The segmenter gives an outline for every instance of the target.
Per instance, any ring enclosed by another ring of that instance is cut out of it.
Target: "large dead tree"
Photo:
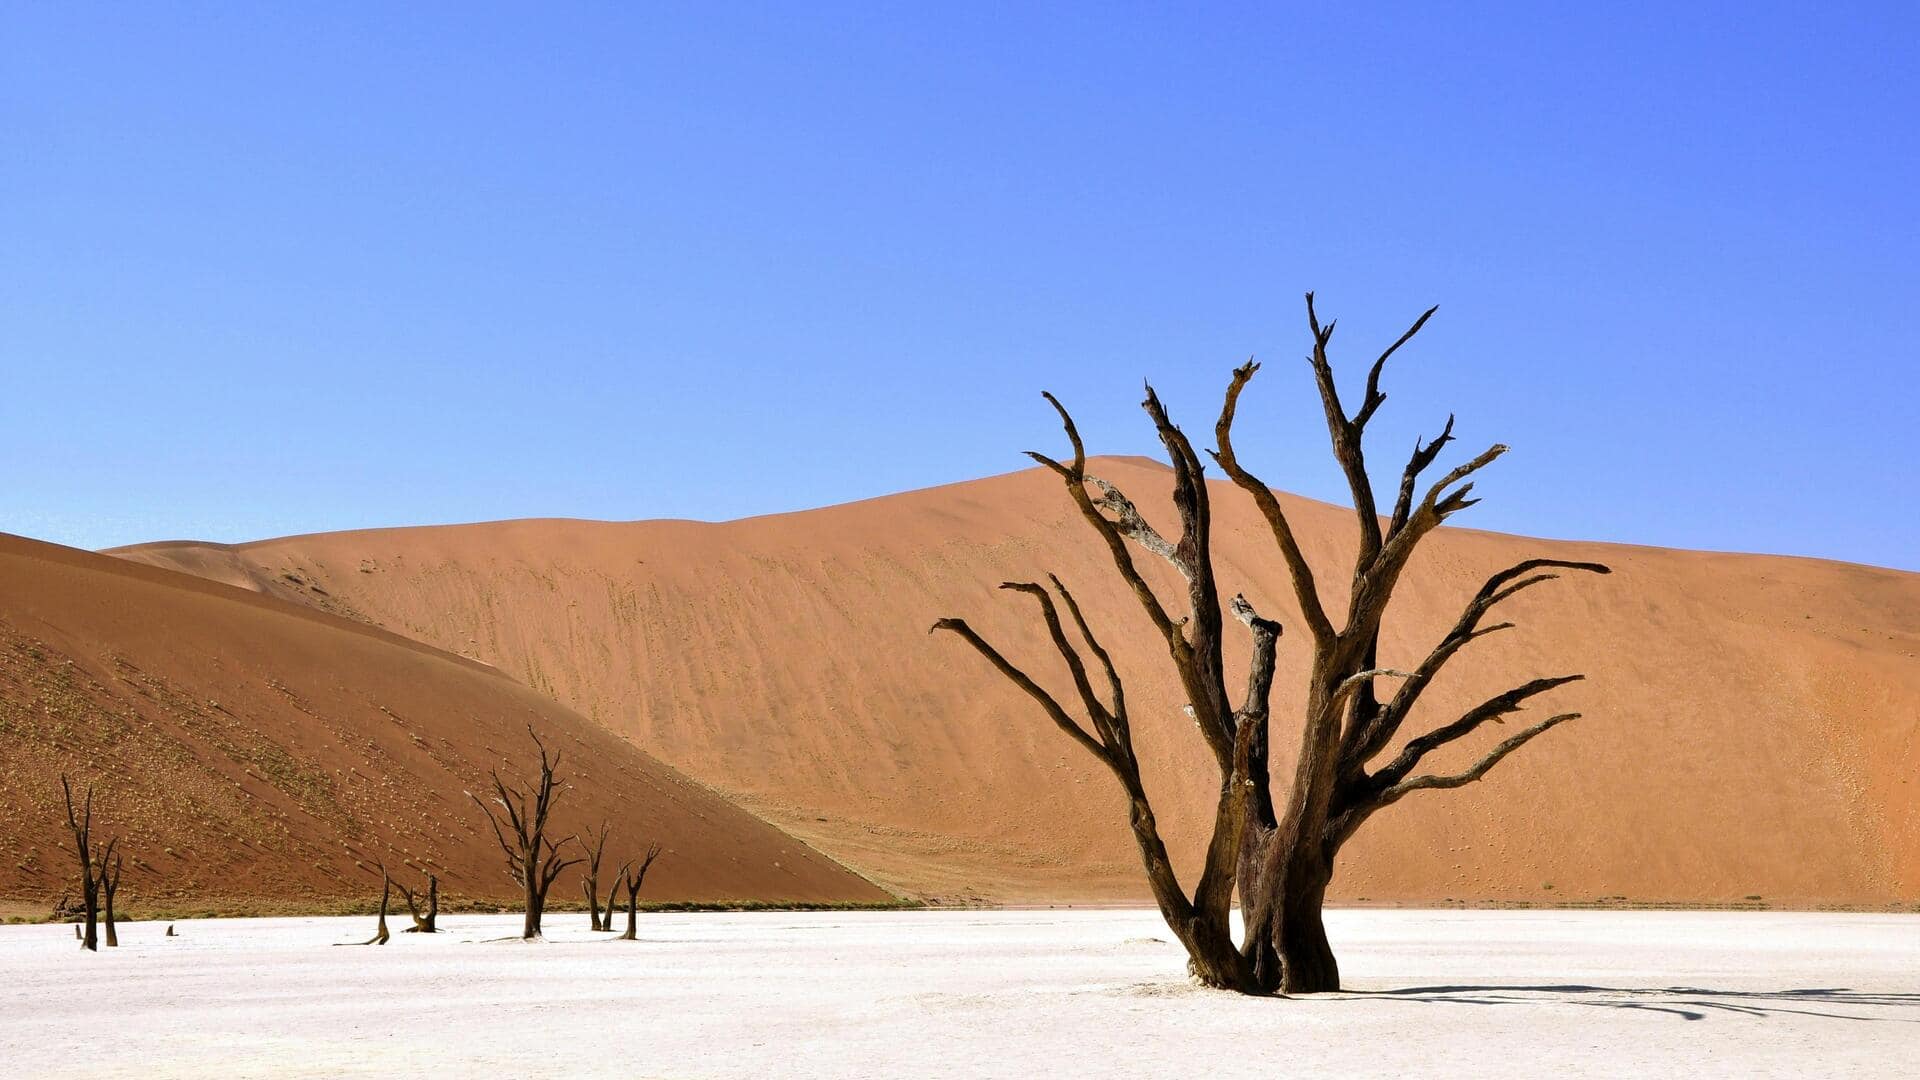
[[[579,841],[586,856],[582,884],[590,914],[591,931],[612,931],[613,904],[609,902],[603,919],[598,896],[599,869],[610,828],[610,822],[604,822],[596,834],[590,833]]]
[[[97,952],[99,947],[98,922],[100,892],[97,871],[98,861],[91,842],[93,788],[89,784],[84,797],[84,809],[77,815],[68,777],[64,773],[61,777],[66,813],[66,823],[73,840],[81,877],[84,929],[81,939],[84,949]]]
[[[562,850],[577,839],[571,835],[556,842],[546,837],[546,829],[556,787],[555,772],[561,755],[551,754],[530,727],[528,732],[539,752],[539,775],[528,790],[506,784],[495,769],[492,774],[495,795],[492,801],[505,814],[510,831],[504,827],[491,806],[469,793],[487,817],[506,856],[509,876],[523,888],[525,903],[523,939],[540,939],[542,917],[549,889],[561,871],[582,861],[578,858],[562,858]]]
[[[1421,490],[1420,480],[1453,438],[1453,417],[1433,441],[1417,443],[1401,474],[1391,510],[1383,519],[1362,450],[1364,430],[1386,398],[1378,383],[1387,361],[1428,322],[1431,308],[1373,362],[1359,408],[1349,413],[1340,400],[1327,350],[1334,326],[1320,323],[1309,293],[1310,362],[1336,458],[1349,484],[1360,531],[1346,613],[1337,627],[1276,493],[1238,462],[1230,436],[1240,395],[1260,366],[1250,362],[1232,372],[1210,454],[1257,507],[1287,568],[1311,651],[1299,748],[1291,784],[1276,803],[1269,768],[1270,699],[1281,626],[1236,594],[1223,605],[1212,559],[1210,496],[1201,459],[1149,386],[1144,406],[1172,463],[1180,536],[1170,542],[1111,484],[1087,474],[1083,442],[1068,411],[1049,393],[1073,452],[1068,463],[1035,452],[1029,455],[1061,477],[1080,514],[1104,543],[1116,570],[1163,642],[1191,715],[1215,761],[1220,783],[1212,831],[1195,889],[1189,894],[1174,873],[1141,778],[1122,681],[1063,583],[1008,582],[1001,587],[1031,596],[1074,685],[1084,722],[959,618],[941,619],[932,629],[955,632],[1036,703],[1059,728],[1112,771],[1128,799],[1130,821],[1153,894],[1170,927],[1188,951],[1190,973],[1203,984],[1251,993],[1307,993],[1339,989],[1338,969],[1321,917],[1340,847],[1377,811],[1415,791],[1459,787],[1477,780],[1520,746],[1579,714],[1557,713],[1486,748],[1473,765],[1456,772],[1426,771],[1427,756],[1468,737],[1579,675],[1535,679],[1403,741],[1399,738],[1422,695],[1448,661],[1470,642],[1511,627],[1507,622],[1482,625],[1490,609],[1522,590],[1557,577],[1556,569],[1608,573],[1602,564],[1536,558],[1491,575],[1424,659],[1404,672],[1379,666],[1379,638],[1390,598],[1418,543],[1441,524],[1473,503],[1469,478],[1507,450],[1495,444]],[[1222,645],[1224,617],[1229,610],[1252,637],[1245,685],[1236,699],[1227,682]],[[1163,600],[1134,562],[1135,548],[1170,563],[1185,583],[1184,605]],[[1079,649],[1062,626],[1061,606],[1105,678],[1106,697],[1098,693]],[[1234,942],[1228,916],[1237,890],[1246,927],[1243,941]],[[1391,695],[1375,689],[1381,679],[1396,680]]]
[[[637,898],[648,870],[662,852],[659,844],[652,844],[648,848],[644,857],[636,867],[632,861],[623,864],[616,879],[617,883],[627,891],[627,923],[625,931],[621,936],[623,940],[637,940]],[[607,916],[607,930],[611,930],[612,908],[610,903]]]

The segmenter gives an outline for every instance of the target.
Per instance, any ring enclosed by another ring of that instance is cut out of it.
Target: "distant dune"
[[[1137,866],[1112,781],[957,641],[925,633],[936,616],[962,614],[1048,684],[1066,685],[1028,605],[992,586],[1056,571],[1078,592],[1128,680],[1143,755],[1181,866],[1192,868],[1213,766],[1173,695],[1163,653],[1053,477],[1034,470],[815,511],[725,523],[532,521],[312,535],[236,546],[165,544],[121,550],[123,558],[191,572],[364,621],[478,660],[569,706],[878,880],[921,895],[1019,900],[1139,898]],[[1337,900],[1571,902],[1620,897],[1636,902],[1883,905],[1920,899],[1920,575],[1821,561],[1556,542],[1446,528],[1417,556],[1389,622],[1383,663],[1411,667],[1488,572],[1532,554],[1607,561],[1616,573],[1554,582],[1523,595],[1502,612],[1520,628],[1472,646],[1423,702],[1429,726],[1534,675],[1588,673],[1535,708],[1585,712],[1466,790],[1415,795],[1377,817],[1348,848],[1334,886]],[[1278,769],[1290,769],[1305,647],[1279,557],[1245,497],[1220,486],[1214,506],[1222,583],[1283,620],[1275,743]],[[1325,590],[1343,591],[1352,529],[1346,509],[1286,499]],[[359,668],[317,651],[298,660],[313,686],[356,699],[364,723],[404,743],[404,730],[375,710],[407,689],[404,678],[369,687]],[[1105,459],[1094,465],[1166,528],[1169,473],[1144,459]],[[518,715],[493,721],[484,741],[513,748]],[[454,771],[478,768],[479,748],[435,743],[465,757]],[[414,696],[396,710],[416,725],[428,702]],[[179,663],[210,667],[195,649],[149,663]],[[463,833],[461,859],[481,861],[484,847]],[[550,707],[530,693],[510,699],[526,713]],[[472,697],[435,715],[482,711]]]
[[[127,861],[122,907],[308,907],[344,898],[366,902],[378,893],[380,861],[412,884],[432,868],[453,898],[515,898],[487,822],[463,792],[483,790],[489,767],[517,777],[532,761],[529,723],[564,757],[553,825],[562,834],[611,818],[616,823],[607,858],[614,864],[656,840],[668,849],[647,880],[646,897],[663,900],[882,900],[885,893],[571,711],[480,664],[377,629],[286,602],[126,561],[0,534],[0,847],[0,899],[51,903],[76,879],[60,806],[59,773],[96,785],[96,840],[118,832]],[[578,900],[578,884],[568,875],[555,899]]]

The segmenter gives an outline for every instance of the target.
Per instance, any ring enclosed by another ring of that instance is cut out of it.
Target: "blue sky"
[[[1157,451],[1137,401],[1148,377],[1195,435],[1208,432],[1228,370],[1251,353],[1267,363],[1243,410],[1239,452],[1275,485],[1336,500],[1343,492],[1311,394],[1300,293],[1316,288],[1350,379],[1428,303],[1442,310],[1390,372],[1373,455],[1384,471],[1453,410],[1463,448],[1509,442],[1470,524],[1531,534],[1812,555],[1920,569],[1914,386],[1920,300],[1920,94],[1913,6],[1539,7],[1136,6],[920,8],[496,7],[7,5],[0,16],[0,434],[0,529],[88,547],[181,536],[236,540],[305,531],[529,516],[726,518],[843,501],[1020,468],[1020,449],[1060,445],[1041,388],[1067,400],[1098,451]]]

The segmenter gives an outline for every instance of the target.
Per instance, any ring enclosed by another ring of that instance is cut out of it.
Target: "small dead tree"
[[[1419,697],[1451,657],[1473,641],[1513,625],[1481,625],[1490,609],[1522,590],[1557,577],[1553,570],[1609,573],[1605,565],[1552,559],[1528,559],[1491,575],[1429,654],[1408,672],[1378,666],[1379,638],[1389,600],[1417,545],[1440,524],[1475,503],[1468,478],[1507,450],[1497,444],[1449,472],[1419,495],[1419,480],[1453,438],[1452,417],[1432,443],[1417,443],[1400,477],[1391,513],[1382,520],[1361,447],[1365,427],[1386,398],[1378,383],[1385,364],[1433,315],[1429,309],[1372,364],[1358,411],[1342,407],[1327,352],[1334,324],[1322,325],[1307,294],[1312,368],[1335,454],[1352,492],[1360,537],[1344,624],[1336,628],[1278,497],[1238,461],[1230,437],[1240,393],[1260,367],[1251,361],[1233,372],[1215,429],[1214,459],[1259,508],[1287,570],[1312,647],[1300,748],[1291,786],[1276,804],[1269,766],[1269,706],[1280,623],[1260,616],[1242,594],[1222,604],[1212,559],[1210,496],[1201,459],[1149,386],[1143,405],[1172,461],[1180,538],[1169,542],[1114,485],[1087,474],[1084,445],[1069,413],[1050,393],[1074,454],[1066,464],[1036,452],[1029,455],[1060,476],[1081,515],[1104,543],[1118,573],[1163,641],[1193,718],[1214,757],[1220,782],[1212,832],[1196,889],[1189,895],[1174,874],[1141,779],[1121,680],[1067,588],[1051,576],[1052,592],[1033,582],[1008,582],[1001,587],[1034,597],[1051,641],[1065,662],[1086,717],[1085,724],[959,618],[940,619],[932,628],[957,634],[1038,705],[1057,726],[1113,772],[1129,801],[1131,824],[1157,905],[1189,953],[1189,972],[1203,984],[1251,993],[1306,993],[1339,989],[1338,968],[1324,930],[1322,908],[1339,849],[1372,814],[1415,791],[1459,787],[1477,780],[1521,745],[1579,714],[1558,713],[1487,748],[1472,766],[1457,772],[1423,772],[1426,757],[1523,708],[1530,699],[1583,676],[1532,679],[1404,742],[1383,765],[1371,764],[1396,743]],[[1252,645],[1246,687],[1237,704],[1226,683],[1221,634],[1227,610],[1248,629]],[[1171,564],[1186,584],[1185,611],[1171,610],[1134,563],[1133,547]],[[1055,594],[1106,677],[1104,701],[1062,625]],[[1236,889],[1247,929],[1237,946],[1227,919]],[[1401,681],[1384,701],[1373,685],[1384,677]]]
[[[69,778],[63,774],[61,778],[66,814],[66,824],[72,836],[81,876],[84,929],[81,939],[84,950],[97,952],[99,945],[98,929],[99,883],[96,874],[96,857],[91,844],[91,813],[93,790],[90,784],[86,790],[83,810],[76,814]]]
[[[599,871],[605,846],[610,830],[610,823],[604,821],[597,834],[589,833],[579,841],[584,852],[586,869],[583,875],[582,884],[590,914],[591,927],[593,931],[612,931],[613,903],[608,903],[603,919],[598,893]]]
[[[118,836],[110,839],[102,856],[99,878],[103,907],[104,944],[109,947],[118,947],[116,927],[115,900],[122,876],[123,857],[115,852]]]
[[[630,861],[621,866],[616,882],[627,891],[627,923],[625,931],[620,937],[624,940],[637,940],[637,898],[648,870],[662,852],[659,844],[651,844],[637,867]],[[607,930],[611,930],[612,909],[609,905]]]
[[[379,912],[376,934],[366,942],[356,943],[362,945],[383,945],[388,943],[390,939],[387,917],[390,905],[391,879],[382,865],[383,892]]]
[[[522,939],[540,939],[542,918],[549,889],[561,871],[582,861],[578,858],[562,858],[560,851],[577,838],[570,836],[557,842],[547,839],[545,833],[555,791],[555,771],[561,755],[550,753],[530,727],[528,732],[539,752],[539,774],[530,791],[507,785],[495,770],[491,773],[495,792],[493,801],[506,816],[511,835],[487,803],[468,793],[487,817],[506,856],[509,876],[523,888],[526,907]]]
[[[402,932],[413,933],[437,933],[437,876],[430,872],[425,898],[426,910],[424,917],[421,910],[421,897],[402,882],[395,881],[394,885],[400,890],[408,907],[413,925]]]

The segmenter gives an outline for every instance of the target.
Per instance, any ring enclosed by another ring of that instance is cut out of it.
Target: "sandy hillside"
[[[617,825],[608,856],[616,863],[649,838],[669,849],[647,881],[653,899],[876,900],[879,890],[564,707],[485,666],[357,623],[189,576],[0,534],[0,822],[0,899],[47,901],[71,885],[71,857],[59,810],[58,773],[97,783],[96,838],[119,832],[128,861],[122,903],[136,911],[248,902],[267,907],[378,893],[377,861],[411,877],[431,866],[455,897],[509,897],[515,894],[486,821],[462,792],[481,789],[490,766],[516,776],[533,758],[525,728],[532,723],[561,754],[566,787],[555,807],[553,825],[566,832],[612,817]],[[579,888],[569,873],[555,895],[576,900]]]
[[[937,896],[1101,898],[1138,895],[1136,863],[1111,781],[957,640],[925,634],[936,616],[963,615],[1046,682],[1067,689],[1030,609],[992,585],[1056,570],[1079,594],[1123,669],[1163,823],[1189,867],[1213,768],[1189,722],[1178,716],[1160,648],[1052,475],[1034,470],[827,509],[720,524],[543,520],[301,536],[234,547],[167,543],[120,552],[339,612],[486,662],[616,731],[854,866],[902,888]],[[1487,573],[1532,554],[1606,561],[1616,573],[1551,583],[1512,601],[1503,614],[1521,627],[1468,649],[1422,702],[1430,725],[1535,675],[1583,671],[1591,677],[1541,700],[1536,708],[1586,712],[1463,792],[1420,793],[1380,815],[1349,847],[1333,888],[1342,901],[1448,900],[1829,903],[1872,905],[1920,900],[1920,575],[1828,562],[1536,540],[1446,529],[1429,540],[1400,590],[1382,662],[1411,667]],[[1282,566],[1254,510],[1237,491],[1217,486],[1215,518],[1223,581],[1292,627],[1280,651],[1276,755],[1287,756],[1305,651]],[[1348,511],[1295,498],[1287,503],[1326,590],[1342,591],[1352,530]],[[1096,463],[1165,528],[1169,473],[1130,457]]]

